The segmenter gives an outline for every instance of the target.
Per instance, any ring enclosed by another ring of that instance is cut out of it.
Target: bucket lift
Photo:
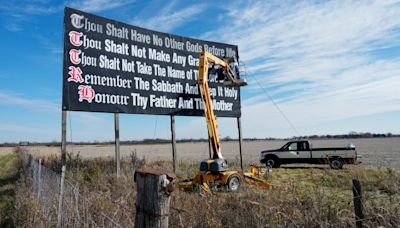
[[[203,51],[200,55],[199,68],[199,74],[198,83],[205,114],[209,138],[212,150],[212,159],[207,159],[200,162],[200,171],[193,179],[180,182],[180,186],[184,188],[192,186],[199,186],[208,191],[210,185],[224,187],[231,191],[238,191],[243,182],[256,185],[261,187],[270,188],[274,186],[257,177],[259,173],[257,166],[251,166],[251,173],[245,173],[241,170],[228,170],[228,166],[227,161],[222,157],[220,141],[217,129],[216,117],[213,110],[213,105],[208,83],[209,66],[212,66],[213,70],[217,75],[217,80],[224,80],[224,86],[237,87],[246,86],[247,82],[239,78],[239,69],[237,61],[234,59],[221,59],[207,52]],[[217,69],[213,67],[218,65]]]

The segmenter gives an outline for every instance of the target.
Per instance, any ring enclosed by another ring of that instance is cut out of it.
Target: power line
[[[290,126],[295,133],[296,135],[301,136],[301,134],[297,130],[293,124],[289,119],[284,113],[278,105],[274,100],[272,97],[267,91],[261,84],[257,79],[257,78],[249,74],[247,75],[251,76],[253,80],[254,79],[258,85],[267,96],[270,100],[272,103],[284,118],[286,121]]]
[[[154,126],[153,139],[155,139],[157,131],[158,120],[158,116],[156,114],[155,125]]]

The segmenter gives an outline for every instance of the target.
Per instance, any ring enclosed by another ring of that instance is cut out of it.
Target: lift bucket
[[[247,84],[246,80],[238,79],[232,81],[228,80],[224,81],[224,85],[228,87],[237,87],[246,86]]]

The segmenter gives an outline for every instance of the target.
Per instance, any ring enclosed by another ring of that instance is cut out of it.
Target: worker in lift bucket
[[[239,67],[238,63],[235,57],[231,58],[228,58],[229,65],[230,71],[230,72],[234,74],[234,79],[239,79],[240,74]],[[216,70],[217,74],[217,80],[225,80],[227,79],[226,72],[224,72],[223,68],[219,68]]]

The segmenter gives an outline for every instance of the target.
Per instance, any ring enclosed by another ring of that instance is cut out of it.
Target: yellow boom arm
[[[213,110],[213,105],[211,96],[209,91],[208,80],[208,69],[209,64],[213,64],[221,66],[225,75],[227,80],[233,84],[231,85],[238,86],[247,85],[246,82],[238,79],[230,68],[227,60],[222,60],[215,56],[210,53],[204,51],[200,53],[199,70],[199,74],[198,83],[201,97],[205,114],[209,136],[209,139],[211,143],[213,152],[213,159],[223,159],[220,146],[220,142],[218,133],[217,128],[216,117]]]

